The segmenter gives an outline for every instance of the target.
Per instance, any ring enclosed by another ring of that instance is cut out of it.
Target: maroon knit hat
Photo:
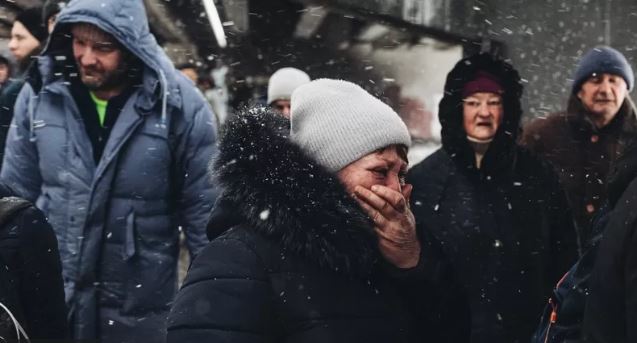
[[[495,76],[487,72],[483,71],[478,71],[473,79],[465,84],[462,91],[462,97],[465,98],[475,93],[480,92],[486,92],[500,94],[504,92],[499,79]]]

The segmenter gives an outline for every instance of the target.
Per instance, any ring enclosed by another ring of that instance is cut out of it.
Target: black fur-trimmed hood
[[[218,201],[208,226],[209,238],[214,238],[232,226],[240,223],[268,238],[279,242],[284,250],[309,260],[322,268],[359,276],[368,274],[378,258],[377,240],[371,221],[334,175],[319,165],[288,139],[289,131],[289,122],[265,108],[252,108],[237,115],[228,122],[221,137],[218,158],[213,162],[212,171],[224,192]]]
[[[439,105],[439,116],[442,129],[441,135],[443,147],[455,161],[462,165],[461,170],[470,169],[476,169],[474,153],[466,137],[466,132],[463,125],[463,103],[462,92],[465,84],[474,79],[477,72],[484,71],[496,76],[500,81],[504,92],[502,96],[504,113],[502,122],[482,162],[481,171],[488,173],[496,172],[502,168],[511,165],[522,112],[520,99],[523,89],[519,74],[511,65],[488,54],[482,53],[460,60],[448,74],[445,85],[445,94]]]

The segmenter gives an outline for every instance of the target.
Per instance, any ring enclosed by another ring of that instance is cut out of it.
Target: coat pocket
[[[123,254],[123,259],[127,261],[134,257],[136,254],[135,229],[135,212],[131,211],[126,218],[126,228],[124,241]]]

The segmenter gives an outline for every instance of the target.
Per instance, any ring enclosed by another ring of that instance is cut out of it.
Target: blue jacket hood
[[[174,84],[176,75],[173,65],[150,31],[147,17],[143,2],[139,0],[72,0],[59,14],[50,40],[42,53],[43,56],[52,56],[54,60],[57,54],[70,46],[71,38],[69,31],[72,24],[77,23],[87,23],[92,24],[110,34],[122,44],[125,48],[142,61],[146,68],[144,72],[144,88],[149,96],[149,106],[154,104],[160,94],[159,85],[170,103],[178,104],[178,93],[170,91],[170,85]],[[39,67],[45,83],[53,78],[53,67],[47,67],[46,61]],[[147,77],[148,71],[152,72],[151,77]]]

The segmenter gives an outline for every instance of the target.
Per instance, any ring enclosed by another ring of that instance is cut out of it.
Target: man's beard
[[[80,75],[82,82],[89,90],[94,91],[105,91],[120,87],[122,85],[126,82],[126,76],[127,68],[119,68],[113,71],[104,73],[105,72],[98,72],[92,71],[90,74],[98,76],[97,78],[91,77],[85,75],[80,67]]]

